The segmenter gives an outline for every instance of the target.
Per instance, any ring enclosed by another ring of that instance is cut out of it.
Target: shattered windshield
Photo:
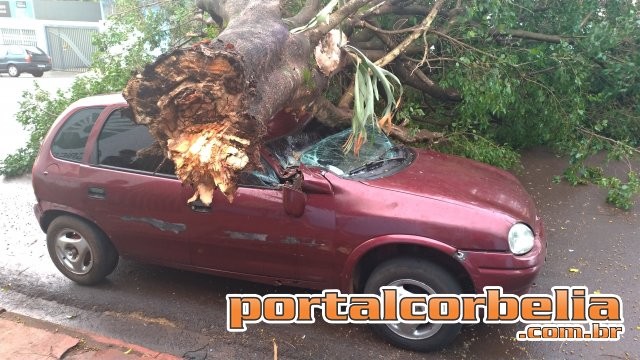
[[[273,143],[268,146],[284,168],[297,166],[301,163],[310,167],[320,167],[343,177],[359,177],[378,176],[395,169],[403,167],[412,160],[413,154],[408,148],[395,146],[384,133],[376,129],[369,129],[367,141],[363,144],[357,156],[351,151],[345,153],[343,147],[352,132],[348,129],[323,138],[320,132],[306,131],[290,136]]]

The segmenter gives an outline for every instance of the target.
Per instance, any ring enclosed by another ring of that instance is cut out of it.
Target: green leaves
[[[453,133],[447,136],[447,141],[436,147],[441,151],[458,155],[505,169],[515,170],[521,167],[520,162],[520,155],[509,146],[505,144],[500,145],[489,139],[473,133]]]
[[[400,80],[390,72],[378,66],[367,58],[361,51],[354,47],[346,44],[343,49],[354,56],[356,60],[356,68],[354,94],[354,107],[352,121],[352,134],[345,146],[343,150],[358,153],[360,146],[367,140],[367,128],[379,129],[381,126],[386,127],[391,126],[391,119],[401,97],[403,89]],[[379,117],[376,113],[375,106],[380,99],[378,86],[381,86],[385,96],[386,104]]]
[[[598,180],[596,184],[608,189],[607,198],[607,202],[623,210],[630,210],[634,203],[633,199],[640,191],[640,180],[636,172],[630,171],[627,175],[627,183],[616,177],[604,177]]]

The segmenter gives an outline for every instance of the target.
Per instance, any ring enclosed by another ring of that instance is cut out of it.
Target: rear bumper
[[[488,252],[464,251],[465,259],[462,263],[467,270],[472,280],[476,293],[482,293],[485,286],[502,286],[504,293],[511,294],[520,295],[528,293],[536,278],[540,272],[545,261],[547,248],[543,224],[541,220],[537,222],[535,232],[536,236],[534,248],[528,253],[521,256],[517,256],[507,252],[502,252],[498,253]]]
[[[44,72],[49,71],[52,69],[52,65],[50,64],[34,63],[27,63],[23,64],[20,64],[18,67],[21,72],[36,72],[40,71]]]

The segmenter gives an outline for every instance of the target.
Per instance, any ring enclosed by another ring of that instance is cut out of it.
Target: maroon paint
[[[232,205],[217,191],[210,211],[201,212],[185,203],[194,192],[174,178],[107,169],[92,164],[92,154],[99,132],[107,117],[113,110],[127,106],[120,95],[84,98],[58,117],[45,141],[33,169],[33,184],[38,203],[34,210],[43,227],[54,212],[74,214],[94,223],[107,234],[121,255],[149,262],[259,282],[294,285],[318,289],[329,288],[352,289],[352,275],[359,261],[371,250],[387,245],[412,245],[427,248],[451,258],[461,253],[465,259],[457,258],[477,292],[487,285],[502,285],[506,292],[523,293],[528,290],[543,264],[546,251],[543,227],[529,195],[511,174],[483,164],[434,152],[416,150],[416,158],[409,167],[393,175],[374,180],[360,181],[345,179],[323,169],[300,167],[306,181],[302,187],[308,197],[302,217],[293,217],[285,213],[282,202],[282,190],[241,187]],[[82,164],[53,158],[50,149],[53,138],[64,121],[75,109],[93,106],[107,106],[91,131]],[[510,254],[506,238],[510,227],[517,222],[529,223],[536,232],[535,248],[523,257]],[[88,191],[92,186],[105,189],[105,199],[89,198]],[[282,129],[276,126],[268,136],[282,135]],[[306,123],[287,115],[284,122]],[[263,149],[265,157],[273,167],[276,163]]]

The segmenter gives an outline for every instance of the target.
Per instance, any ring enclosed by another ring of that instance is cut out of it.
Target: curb
[[[5,308],[0,308],[0,331],[0,347],[0,358],[21,358],[27,353],[31,356],[46,357],[50,358],[82,360],[87,359],[144,359],[177,360],[182,358],[173,355],[156,351],[136,344],[90,332],[67,327],[15,313],[9,312]],[[51,352],[55,346],[56,352]]]

